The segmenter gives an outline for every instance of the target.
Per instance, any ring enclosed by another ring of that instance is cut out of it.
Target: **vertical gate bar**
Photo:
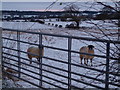
[[[108,90],[109,88],[109,64],[110,52],[110,43],[107,43],[107,44],[106,48],[107,46],[106,52],[106,57],[107,55],[106,62],[106,72],[105,85],[105,90]]]
[[[18,77],[22,76],[20,74],[21,69],[20,66],[21,66],[20,63],[21,63],[20,58],[20,33],[17,29],[17,44],[18,56]]]
[[[3,69],[2,65],[3,63],[2,62],[3,58],[1,57],[3,57],[2,52],[2,48],[3,50],[2,45],[3,47],[2,38],[2,27],[0,27],[0,86],[2,86],[2,80],[1,82],[2,78],[2,73]],[[0,89],[1,89],[1,88],[0,87]]]
[[[2,56],[2,28],[0,26],[0,64],[1,66]]]
[[[39,63],[40,61],[39,67],[40,69],[39,70],[40,78],[39,85],[42,86],[42,58],[39,58]],[[38,53],[42,53],[41,49],[42,51],[42,34],[39,34],[39,46],[40,52]],[[41,57],[41,56],[40,55],[40,57]]]
[[[71,50],[72,38],[68,38],[68,90],[71,90]]]

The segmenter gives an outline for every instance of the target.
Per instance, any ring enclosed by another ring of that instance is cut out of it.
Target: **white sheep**
[[[43,55],[44,51],[43,45],[41,48],[40,48],[32,46],[33,47],[29,47],[27,50],[28,55],[27,53],[29,60],[30,58],[30,65],[32,62],[32,58],[36,58],[39,62],[39,59],[41,59]]]
[[[80,48],[80,51],[81,53],[94,54],[94,48],[93,50],[94,46],[92,45],[87,45],[89,46],[84,46]],[[94,57],[94,56],[87,55],[83,54],[80,54],[80,60],[82,65],[82,59],[84,59],[84,64],[88,65],[88,59],[90,59],[91,63],[91,67],[92,65],[92,61]]]

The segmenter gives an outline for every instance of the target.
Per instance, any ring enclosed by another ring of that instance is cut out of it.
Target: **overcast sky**
[[[52,2],[57,0],[0,0],[0,1],[5,2]],[[63,0],[58,0],[58,2],[71,2],[82,1],[83,3],[83,0]],[[113,1],[120,1],[120,0],[84,0],[85,1],[105,1],[103,2],[108,1],[106,2]]]

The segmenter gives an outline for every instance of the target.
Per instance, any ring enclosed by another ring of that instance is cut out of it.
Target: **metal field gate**
[[[119,72],[119,68],[115,70],[112,72],[110,68],[111,66],[111,61],[115,62],[120,59],[118,58],[114,58],[110,56],[110,45],[116,45],[120,44],[120,41],[113,41],[97,39],[89,38],[77,37],[73,36],[61,35],[50,34],[44,33],[35,32],[19,30],[3,29],[2,38],[3,42],[2,51],[2,62],[3,72],[12,77],[19,78],[17,79],[22,80],[32,85],[42,89],[55,88],[66,89],[70,90],[74,88],[77,89],[81,89],[83,84],[84,85],[86,86],[83,88],[95,88],[108,90],[110,88],[116,88],[120,87],[120,85],[119,81],[115,81],[111,80],[111,77],[119,78],[120,74]],[[105,46],[105,55],[104,55],[81,53],[72,49],[73,41],[73,40],[77,40],[90,41],[99,43],[103,43]],[[105,61],[103,69],[97,68],[96,68],[92,66],[83,65],[75,63],[72,60],[72,55],[74,54],[81,54],[90,55]],[[35,64],[29,64],[29,60],[26,55],[29,54],[23,49],[20,48],[28,46],[31,45],[41,47],[42,44],[45,47],[44,51],[50,48],[49,55],[45,55],[38,61],[40,62],[33,60],[32,62]],[[52,46],[46,45],[43,44],[43,36],[53,37],[58,38],[62,38],[66,40],[66,49]],[[58,51],[58,53],[62,51],[66,53],[66,60],[57,59],[49,56],[53,51]],[[31,37],[27,40],[21,38],[28,34],[32,35],[31,36],[35,35],[38,39],[37,43],[29,41]],[[17,74],[13,74],[12,72],[8,72],[4,69],[9,69],[15,72],[17,72]],[[88,71],[86,75],[81,72],[76,72],[80,70],[83,70],[84,73],[86,69]],[[29,76],[31,80],[25,79]],[[92,72],[93,76],[88,74]],[[9,43],[13,43],[14,46],[13,46]],[[46,63],[48,62],[52,63],[51,64]],[[118,64],[114,64],[118,66],[120,65]],[[53,64],[54,61],[55,64]],[[59,66],[59,67],[56,66],[60,65]]]

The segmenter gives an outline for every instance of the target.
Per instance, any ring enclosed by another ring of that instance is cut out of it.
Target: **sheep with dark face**
[[[93,50],[94,46],[92,45],[87,45],[89,46],[84,46],[80,48],[80,52],[83,53],[94,54],[94,48]],[[92,61],[94,57],[94,56],[87,55],[83,54],[80,54],[80,60],[82,65],[82,59],[84,59],[84,64],[88,65],[88,59],[90,59],[91,63],[91,67],[92,65]]]
[[[32,62],[32,58],[35,58],[39,61],[40,58],[41,60],[44,52],[44,49],[42,45],[41,48],[35,47],[31,46],[33,47],[30,47],[27,49],[28,57],[30,60],[30,65]]]

